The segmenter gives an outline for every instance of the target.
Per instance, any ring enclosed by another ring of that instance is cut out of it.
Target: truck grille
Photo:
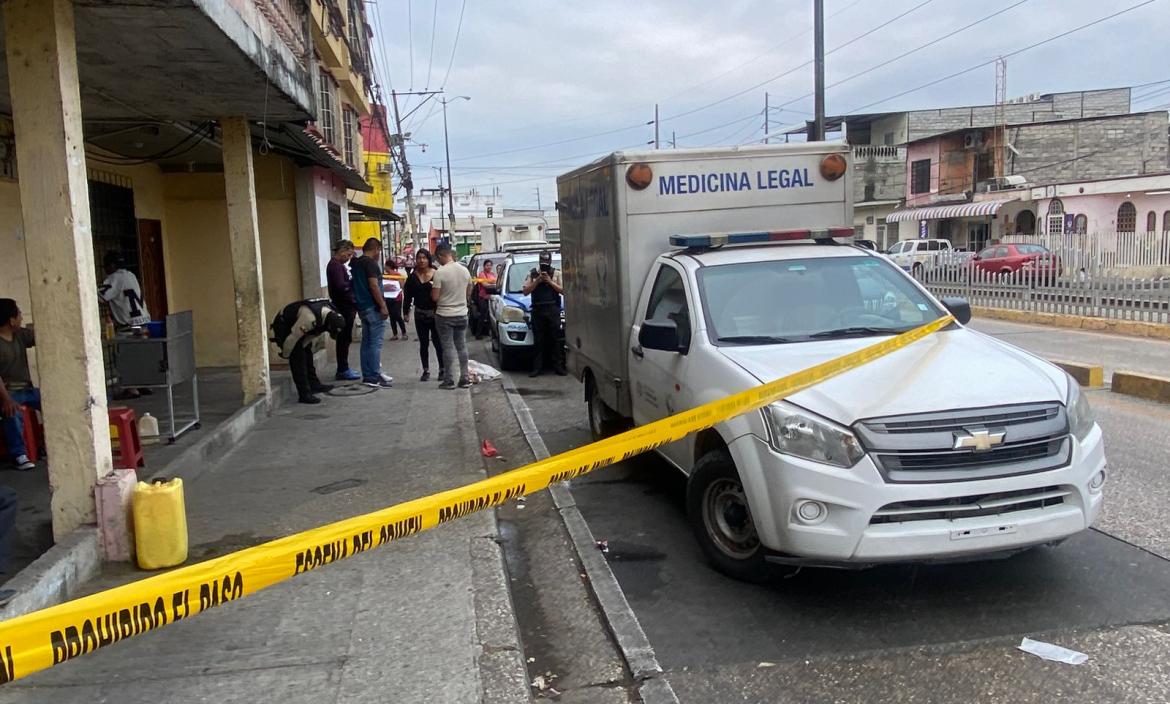
[[[944,519],[951,520],[976,517],[1001,515],[1016,512],[1062,505],[1073,492],[1071,487],[1049,486],[1041,488],[939,499],[909,501],[887,504],[874,513],[870,520],[870,525]]]
[[[968,481],[1052,470],[1067,465],[1071,459],[1072,448],[1064,406],[1058,402],[954,411],[871,419],[858,422],[854,429],[886,480],[893,483]]]
[[[1044,486],[1044,488],[1015,491],[1001,491],[994,494],[987,494],[887,504],[877,511],[869,519],[869,525],[888,523],[906,523],[912,520],[927,520],[967,518],[976,518],[980,516],[1001,516],[1007,513],[1058,506],[1065,503],[1065,497],[1073,494],[1072,486]]]

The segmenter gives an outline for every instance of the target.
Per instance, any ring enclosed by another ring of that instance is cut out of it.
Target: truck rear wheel
[[[774,573],[765,559],[765,549],[758,537],[747,501],[744,487],[733,462],[726,450],[710,451],[698,460],[688,481],[686,499],[688,520],[699,544],[708,559],[719,572],[739,580],[757,583],[767,581]]]
[[[617,434],[622,429],[619,417],[605,402],[600,396],[600,392],[596,383],[591,375],[586,379],[587,391],[587,400],[589,424],[591,435],[595,441]]]

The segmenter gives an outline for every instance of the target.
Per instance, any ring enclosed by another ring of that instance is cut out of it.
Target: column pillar
[[[307,298],[315,298],[324,296],[324,268],[322,246],[327,247],[324,253],[326,257],[333,242],[323,242],[326,238],[321,234],[328,231],[327,222],[322,222],[318,212],[315,185],[316,176],[315,167],[302,167],[296,169],[295,180],[296,206],[298,226],[298,241],[300,258],[302,295]]]
[[[97,478],[111,471],[111,449],[108,426],[106,394],[80,102],[72,0],[10,0],[3,5],[7,58],[18,162],[21,166],[19,181],[26,250],[29,272],[32,315],[37,337],[37,365],[43,402],[54,539],[59,540],[79,526],[96,521],[94,488]]]
[[[243,402],[247,404],[271,393],[268,360],[268,335],[264,301],[251,135],[247,119],[242,117],[232,117],[219,120],[222,133],[226,201],[235,295],[235,302],[243,397]]]

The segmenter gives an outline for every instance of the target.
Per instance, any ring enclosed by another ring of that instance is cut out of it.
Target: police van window
[[[680,340],[686,340],[690,338],[691,329],[684,285],[681,275],[671,266],[662,266],[653,285],[645,319],[669,319],[676,323]]]

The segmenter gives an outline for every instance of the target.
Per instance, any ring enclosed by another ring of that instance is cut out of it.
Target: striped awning
[[[994,200],[980,202],[907,209],[895,211],[884,218],[888,222],[913,221],[937,219],[960,218],[994,215],[1009,200]]]

